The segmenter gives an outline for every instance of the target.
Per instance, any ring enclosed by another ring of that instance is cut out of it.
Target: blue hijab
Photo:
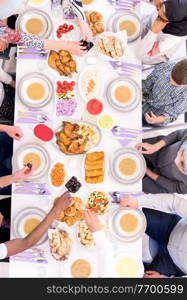
[[[14,14],[15,14],[15,13],[21,6],[24,0],[6,0],[4,3],[0,4],[0,19],[4,19],[9,17]]]
[[[164,2],[167,19],[169,20],[169,24],[167,24],[163,31],[165,33],[167,33],[176,36],[186,36],[187,34],[187,0],[168,0],[164,1]]]

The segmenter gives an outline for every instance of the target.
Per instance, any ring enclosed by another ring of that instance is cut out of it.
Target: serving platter
[[[25,10],[20,14],[19,15],[16,22],[16,29],[22,32],[26,32],[26,33],[30,34],[30,32],[28,32],[26,26],[27,22],[31,19],[36,19],[40,20],[41,23],[42,21],[43,27],[43,31],[37,34],[40,38],[46,39],[50,37],[53,31],[53,23],[50,17],[47,13],[42,10],[31,8],[32,9],[27,9]]]
[[[18,84],[17,92],[20,100],[25,106],[33,108],[40,108],[45,106],[51,101],[54,94],[54,91],[53,84],[49,78],[45,75],[41,74],[42,73],[32,72],[34,73],[29,73],[22,77]],[[44,90],[44,94],[40,100],[33,100],[28,96],[27,91],[27,90],[31,84],[40,84],[42,85]]]
[[[23,228],[24,226],[24,222],[29,219],[35,218],[41,221],[46,217],[46,212],[43,210],[37,207],[28,207],[19,211],[13,220],[13,228],[14,234],[16,238],[22,238],[26,237],[26,235]],[[44,243],[47,239],[47,234],[44,234],[44,235],[36,245],[40,245]]]

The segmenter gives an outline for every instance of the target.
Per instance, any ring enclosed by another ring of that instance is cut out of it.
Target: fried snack
[[[76,222],[77,221],[75,217],[73,216],[70,217],[66,216],[63,218],[63,222],[64,222],[69,226],[73,226]]]
[[[80,221],[84,219],[83,211],[79,210],[77,210],[75,216],[76,221]]]
[[[124,55],[124,51],[122,48],[122,46],[120,40],[114,36],[103,36],[103,37],[97,40],[96,46],[98,51],[103,54],[113,58],[118,58]]]
[[[98,132],[93,128],[89,125],[81,125],[74,123],[67,122],[63,122],[63,129],[60,131],[56,133],[57,140],[56,142],[59,147],[61,151],[68,155],[82,154],[98,143],[99,137]]]
[[[60,187],[64,182],[65,174],[64,165],[61,163],[56,163],[52,169],[50,175],[51,182],[54,187]]]
[[[55,70],[62,76],[70,77],[71,79],[73,73],[77,72],[76,62],[73,59],[71,55],[68,51],[62,50],[61,50],[58,52],[51,50],[49,56],[48,61],[48,65]]]
[[[88,24],[89,24],[91,31],[92,29],[93,36],[97,36],[96,35],[105,31],[105,27],[103,23],[102,22],[103,18],[102,14],[96,11],[85,11],[86,19]]]
[[[78,210],[80,210],[82,208],[83,204],[83,202],[81,198],[75,197],[73,198],[72,199],[72,205]]]
[[[64,212],[63,210],[57,218],[57,220],[61,221],[64,217]]]
[[[94,152],[92,153],[87,153],[85,161],[85,181],[90,184],[95,184],[103,182],[104,178],[104,161],[105,159],[104,152]]]
[[[65,260],[67,259],[71,249],[72,243],[71,239],[69,237],[67,232],[65,231],[60,231],[58,230],[53,233],[52,234],[52,238],[50,242],[50,246],[51,252],[54,258],[58,260]]]
[[[89,247],[93,246],[95,244],[93,236],[91,232],[85,222],[83,221],[84,222],[80,222],[79,227],[78,239],[79,238],[81,244],[85,246],[86,248]]]
[[[75,216],[76,212],[76,209],[72,206],[70,207],[69,207],[64,211],[64,215],[67,216],[71,216],[69,217],[74,216]]]

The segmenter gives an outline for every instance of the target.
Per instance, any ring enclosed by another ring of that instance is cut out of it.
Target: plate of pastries
[[[63,76],[71,78],[73,77],[74,73],[77,73],[77,67],[76,62],[73,58],[69,51],[63,50],[58,51],[51,50],[48,57],[48,65],[51,69],[55,71],[55,76],[57,72],[60,76]]]

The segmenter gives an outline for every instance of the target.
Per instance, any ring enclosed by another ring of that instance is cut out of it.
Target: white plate
[[[62,190],[62,187],[66,184],[67,180],[67,171],[66,173],[67,168],[64,160],[56,160],[53,162],[52,163],[48,173],[48,179],[50,186],[54,191],[58,191]],[[60,163],[64,165],[65,176],[64,177],[64,183],[58,187],[56,187],[52,184],[50,176],[52,170],[55,165],[55,164],[59,163]]]
[[[90,100],[95,98],[99,100],[101,99],[103,92],[102,79],[100,74],[102,74],[102,70],[97,66],[92,65],[84,68],[82,72],[80,73],[78,81],[78,85],[79,91],[81,98],[85,100],[86,102]],[[92,93],[89,93],[87,96],[86,93],[85,87],[87,87],[89,82],[92,78],[95,81],[96,85]]]
[[[66,21],[63,21],[57,24],[54,29],[53,33],[54,39],[58,41],[71,42],[80,42],[81,40],[81,35],[79,27],[73,22],[68,20],[64,20]],[[62,34],[62,37],[60,38],[58,38],[56,32],[60,25],[66,24],[65,23],[69,25],[73,25],[74,27],[75,28],[71,31],[67,33]]]
[[[127,37],[125,33],[119,32],[115,33],[111,32],[105,32],[97,36],[95,44],[95,48],[98,55],[101,59],[112,61],[123,61],[124,59],[127,55],[128,48],[127,43]],[[120,40],[121,45],[124,52],[122,56],[121,57],[113,58],[107,55],[102,54],[97,48],[97,44],[98,40],[106,36],[115,36],[116,38]]]
[[[142,237],[145,232],[147,224],[145,216],[142,211],[137,209],[135,210],[126,210],[118,208],[116,209],[115,209],[109,217],[108,222],[109,232],[115,237],[122,242],[124,242],[129,243],[134,242]],[[129,213],[130,213],[135,215],[138,219],[138,226],[137,230],[133,233],[126,233],[121,229],[120,228],[119,221],[122,215],[126,214]]]
[[[136,262],[137,264],[137,273],[135,277],[133,278],[142,278],[144,274],[144,267],[141,259],[136,256],[135,254],[129,253],[126,251],[125,250],[122,254],[122,252],[118,254],[114,260],[114,267],[115,273],[115,277],[118,277],[119,279],[119,275],[116,272],[116,265],[117,261],[123,258],[128,258]],[[122,278],[130,278],[130,276],[125,276]]]
[[[35,218],[41,221],[46,217],[46,212],[39,208],[35,207],[28,207],[23,209],[14,217],[13,222],[12,221],[14,233],[17,239],[18,238],[22,238],[26,237],[26,235],[23,229],[24,224],[26,220],[33,218]],[[36,245],[40,245],[45,242],[47,238],[47,234],[45,234]]]
[[[115,109],[122,112],[128,112],[134,110],[140,102],[141,98],[141,91],[139,86],[136,81],[130,78],[122,77],[118,77],[118,78],[112,81],[107,88],[106,95],[108,101],[111,106]],[[130,89],[131,93],[131,99],[127,102],[123,104],[121,104],[115,99],[114,95],[115,87],[122,85],[126,86]]]
[[[24,167],[23,164],[23,160],[24,156],[28,153],[32,153],[33,152],[39,155],[42,162],[41,163],[41,167],[32,174],[33,175],[29,177],[28,180],[34,180],[43,177],[48,171],[50,163],[50,158],[48,152],[40,145],[34,143],[32,144],[24,144],[18,148],[13,157],[13,164],[14,168],[16,171],[21,169]]]
[[[101,133],[100,129],[95,125],[91,123],[87,122],[74,120],[70,118],[67,118],[62,120],[65,121],[78,124],[87,125],[91,126],[97,133],[99,138],[98,142],[93,147],[87,151],[81,154],[70,155],[68,156],[73,157],[79,155],[83,155],[92,149],[93,149],[100,144],[102,136]],[[56,143],[57,139],[55,135],[54,137],[53,142],[54,145],[55,143],[55,148],[57,148],[60,152],[60,150],[57,144]],[[56,133],[63,129],[63,126],[61,125],[56,128],[55,133]],[[66,154],[61,151],[65,156]]]
[[[18,84],[18,95],[22,103],[28,107],[37,108],[43,107],[49,103],[51,101],[54,94],[53,84],[52,83],[50,79],[46,76],[40,73],[32,72],[34,73],[29,73],[22,77]],[[39,83],[44,87],[45,91],[45,93],[41,100],[31,100],[28,95],[27,93],[27,89],[32,83]]]
[[[120,149],[111,155],[110,164],[110,169],[113,177],[119,182],[123,184],[131,184],[137,182],[143,178],[145,174],[146,168],[146,163],[144,158],[136,149],[132,148],[125,147]],[[120,159],[124,157],[133,158],[137,163],[137,172],[134,174],[130,176],[124,176],[118,172],[118,164]]]
[[[18,17],[16,23],[16,29],[22,32],[27,32],[25,33],[31,34],[27,31],[26,26],[26,24],[28,20],[34,18],[38,19],[43,22],[43,31],[37,35],[41,38],[44,39],[50,38],[49,37],[51,36],[53,29],[53,23],[49,15],[45,12],[43,10],[35,9],[29,8],[31,9],[27,9],[24,11]]]
[[[85,186],[86,184],[89,188],[99,190],[97,189],[101,189],[102,191],[102,187],[106,180],[106,178],[108,171],[108,163],[105,151],[98,147],[96,148],[94,148],[88,151],[87,153],[99,152],[103,151],[105,155],[104,164],[104,178],[103,182],[95,184],[91,184],[86,182],[85,177],[85,165],[86,153],[82,160],[82,166],[81,170],[82,176],[82,180]]]
[[[86,197],[85,198],[85,204],[87,208],[88,201],[90,194],[92,194],[94,192],[103,192],[107,195],[108,201],[108,205],[104,213],[102,214],[97,215],[100,217],[101,215],[101,217],[105,215],[105,214],[110,212],[111,202],[112,204],[112,199],[109,193],[104,189],[98,188],[94,188],[96,189],[93,189],[88,192]]]
[[[116,12],[110,19],[107,26],[110,31],[118,32],[122,32],[122,34],[124,33],[127,37],[127,41],[129,42],[133,42],[137,40],[140,36],[140,24],[141,22],[138,16],[138,15],[133,12]],[[135,33],[130,37],[127,36],[126,31],[120,31],[119,25],[122,20],[126,20],[133,21],[135,24],[137,29]]]

